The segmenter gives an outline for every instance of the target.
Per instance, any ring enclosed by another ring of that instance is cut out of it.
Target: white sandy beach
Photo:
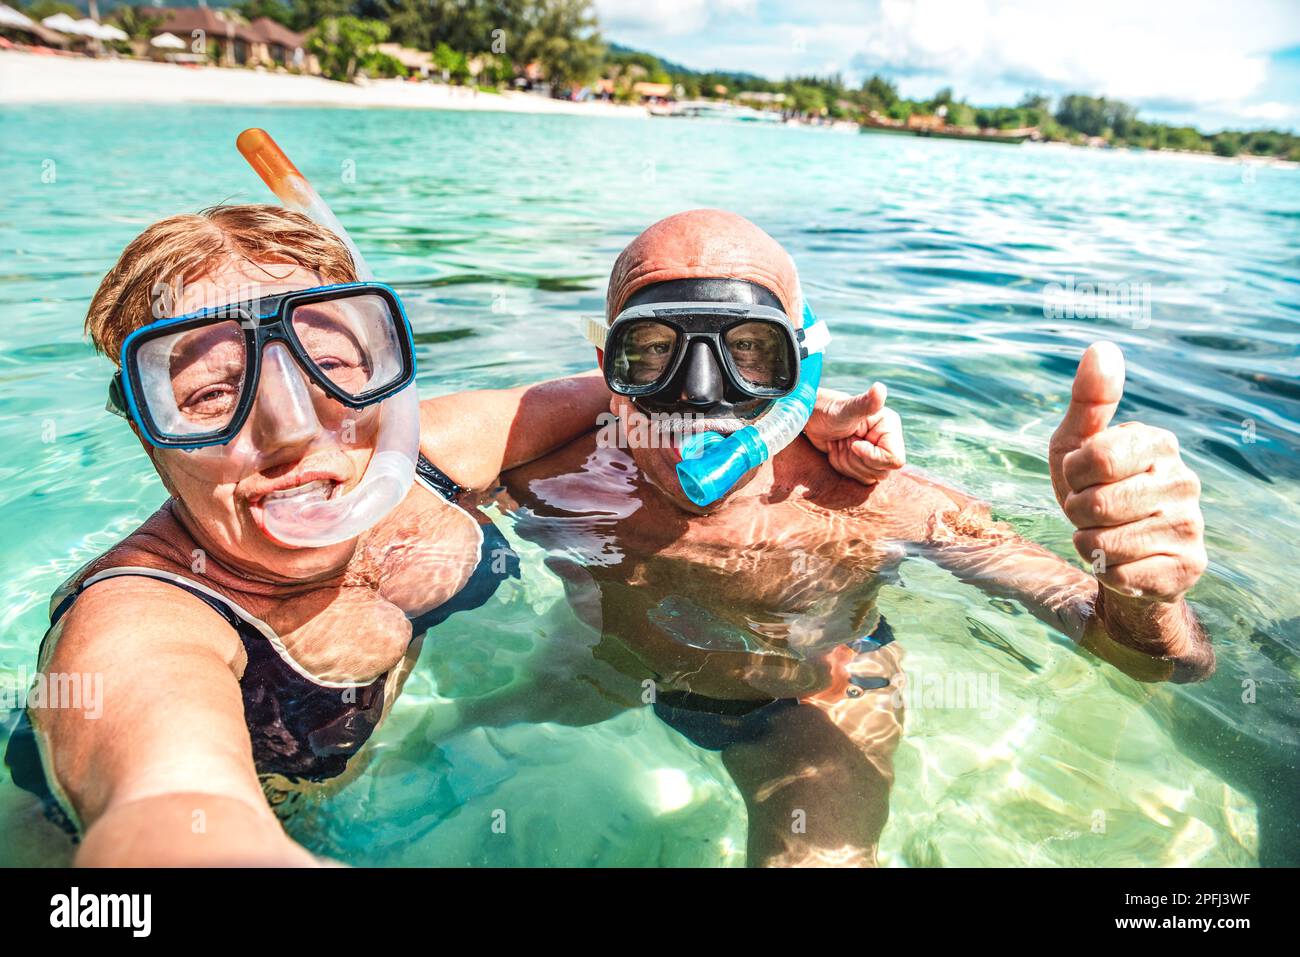
[[[648,115],[643,108],[602,103],[576,103],[516,92],[493,94],[436,83],[376,79],[363,86],[312,77],[216,67],[190,67],[153,62],[39,55],[3,50],[0,54],[0,103],[196,103],[242,105],[282,105],[477,110],[530,113],[555,113],[642,118]]]

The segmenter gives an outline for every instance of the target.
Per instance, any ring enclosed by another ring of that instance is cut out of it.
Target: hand
[[[1124,361],[1120,349],[1110,342],[1097,342],[1084,353],[1074,380],[1070,405],[1049,446],[1049,462],[1054,493],[1076,530],[1073,544],[1106,588],[1126,598],[1174,602],[1198,580],[1207,565],[1197,476],[1181,461],[1178,442],[1171,432],[1134,422],[1108,427],[1124,391]]]
[[[827,454],[829,463],[836,471],[865,485],[874,485],[905,464],[906,456],[901,421],[894,411],[884,406],[888,391],[882,383],[874,383],[867,392],[856,396],[830,389],[819,389],[812,415],[803,432],[816,448]]]

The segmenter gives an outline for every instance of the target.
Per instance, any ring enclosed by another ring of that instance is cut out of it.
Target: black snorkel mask
[[[643,411],[654,413],[689,413],[746,419],[763,413],[773,400],[791,393],[798,379],[803,331],[795,328],[775,294],[759,284],[740,279],[696,278],[664,281],[647,286],[633,294],[605,333],[603,372],[610,390],[628,397]]]

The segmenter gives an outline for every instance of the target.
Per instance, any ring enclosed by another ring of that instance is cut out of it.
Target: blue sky
[[[1050,94],[1082,92],[1118,97],[1139,107],[1143,118],[1191,123],[1209,131],[1224,127],[1300,129],[1300,0],[1037,0],[595,0],[606,39],[649,51],[693,68],[740,70],[770,77],[839,71],[853,83],[877,71],[895,80],[905,96],[926,96],[947,85],[961,97],[978,104],[1014,103],[1028,89]]]

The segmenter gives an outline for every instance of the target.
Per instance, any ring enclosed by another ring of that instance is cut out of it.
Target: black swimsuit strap
[[[416,467],[417,475],[441,494],[449,501],[454,501],[464,490],[421,453],[418,457]]]

